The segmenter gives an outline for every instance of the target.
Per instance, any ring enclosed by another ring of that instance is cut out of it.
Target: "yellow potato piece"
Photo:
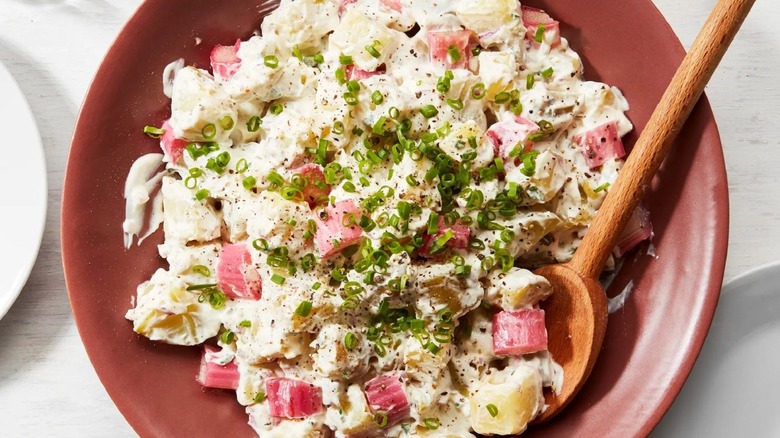
[[[471,418],[471,425],[475,432],[486,435],[505,435],[521,433],[526,429],[528,422],[537,416],[543,406],[542,389],[542,380],[537,370],[521,365],[504,383],[486,383],[470,398]],[[493,406],[495,410],[491,412]]]

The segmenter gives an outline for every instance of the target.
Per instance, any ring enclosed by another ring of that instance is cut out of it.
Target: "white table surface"
[[[70,140],[81,101],[106,50],[141,0],[0,0],[0,59],[17,79],[32,108],[42,136],[48,166],[49,210],[41,251],[30,278],[18,301],[0,322],[0,437],[46,436],[69,437],[125,437],[136,436],[103,389],[88,359],[74,324],[66,292],[60,258],[59,223],[62,184]],[[707,90],[724,144],[731,195],[731,219],[729,253],[725,274],[726,280],[750,268],[780,259],[780,46],[780,1],[759,0]],[[654,0],[687,48],[716,0]],[[0,263],[10,252],[1,252]]]

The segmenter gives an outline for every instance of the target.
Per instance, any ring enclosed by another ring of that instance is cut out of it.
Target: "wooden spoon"
[[[751,0],[719,0],[672,80],[635,145],[610,192],[591,225],[586,236],[570,262],[542,267],[534,272],[547,278],[553,286],[554,292],[542,305],[547,314],[548,348],[554,358],[564,369],[564,383],[558,394],[545,393],[548,409],[533,422],[544,422],[555,416],[573,399],[588,377],[600,352],[607,324],[607,300],[604,290],[597,280],[622,230],[647,189],[698,99],[755,1]]]

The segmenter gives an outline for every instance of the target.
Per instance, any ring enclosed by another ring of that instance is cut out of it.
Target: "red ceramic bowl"
[[[67,285],[77,326],[93,365],[111,397],[135,430],[142,436],[176,437],[252,436],[244,411],[231,392],[204,390],[195,381],[200,354],[197,349],[153,343],[135,334],[123,316],[138,285],[165,262],[155,253],[161,232],[128,252],[123,248],[121,224],[124,218],[123,182],[134,159],[158,147],[141,133],[145,124],[159,124],[169,115],[169,102],[160,90],[164,65],[182,56],[187,63],[207,68],[210,47],[250,36],[273,5],[256,0],[234,0],[216,3],[211,0],[146,0],[124,28],[101,65],[83,105],[72,143],[64,188],[62,220],[62,249]],[[630,255],[608,294],[615,295],[632,279],[636,287],[623,309],[611,315],[602,354],[585,388],[565,412],[549,424],[530,428],[528,435],[623,437],[646,435],[653,429],[680,390],[701,348],[718,299],[726,256],[728,225],[728,192],[723,158],[717,128],[707,101],[698,104],[646,199],[654,222],[657,259],[640,253]],[[545,9],[562,22],[563,33],[584,59],[587,77],[621,87],[632,106],[629,116],[637,128],[625,141],[632,145],[685,53],[672,31],[649,0],[553,0],[528,2]]]

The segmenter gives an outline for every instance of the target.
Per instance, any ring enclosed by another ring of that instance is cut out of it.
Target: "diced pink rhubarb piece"
[[[317,228],[314,239],[322,259],[326,259],[340,252],[350,246],[358,242],[362,234],[362,230],[357,224],[361,216],[360,212],[351,200],[345,200],[339,202],[332,206],[327,206],[323,211],[314,214],[314,218]],[[350,218],[353,218],[353,224],[348,226],[345,224],[350,223]]]
[[[464,68],[468,68],[469,61],[471,53],[469,46],[473,32],[466,30],[458,30],[456,31],[429,31],[427,34],[427,39],[429,51],[429,58],[432,63],[443,65],[446,69]],[[459,55],[457,61],[453,59],[449,52],[449,47],[454,47]]]
[[[343,14],[351,5],[355,4],[359,0],[342,0],[339,5],[338,12],[339,16],[343,15]]]
[[[526,40],[536,47],[540,44],[536,40],[536,34],[540,25],[544,26],[544,41],[548,42],[552,48],[559,46],[561,41],[560,30],[560,26],[559,22],[553,19],[543,10],[522,5],[521,7],[523,24],[526,28]]]
[[[237,365],[232,361],[224,365],[219,364],[216,359],[221,349],[208,345],[203,345],[203,351],[199,373],[196,379],[202,386],[210,388],[232,389],[234,390],[238,388],[239,376]]]
[[[542,309],[526,309],[514,311],[501,311],[493,316],[493,348],[495,354],[515,356],[547,350],[547,333],[545,325],[545,315]]]
[[[366,71],[358,68],[353,65],[348,65],[345,72],[348,80],[355,80],[359,81],[363,79],[378,75],[385,74],[386,70],[385,66],[381,65],[374,71]]]
[[[608,122],[573,138],[575,142],[582,148],[582,153],[589,167],[593,169],[600,166],[609,160],[621,158],[626,154],[621,138],[618,134],[615,122]]]
[[[226,46],[216,45],[213,49],[210,55],[210,62],[214,76],[223,79],[229,79],[237,72],[241,65],[241,60],[238,56],[238,51],[240,47],[241,41],[240,38],[233,46]]]
[[[295,173],[298,173],[305,178],[306,183],[302,190],[304,198],[312,209],[317,205],[326,201],[331,190],[330,186],[326,184],[322,166],[315,163],[309,163],[295,170]]]
[[[504,121],[493,124],[487,131],[486,134],[491,141],[494,147],[495,155],[506,160],[511,152],[518,146],[522,146],[525,152],[528,148],[527,142],[529,135],[539,131],[539,126],[535,123],[521,116],[515,116],[514,121]]]
[[[640,243],[645,240],[654,238],[654,234],[649,212],[644,206],[639,205],[634,211],[618,241],[616,246],[614,252],[617,257],[621,257]]]
[[[374,412],[382,412],[387,415],[387,423],[385,427],[389,427],[394,425],[406,418],[410,415],[410,408],[408,399],[405,390],[405,374],[401,372],[393,372],[376,377],[365,384],[365,392],[369,405]]]
[[[165,158],[169,162],[175,164],[179,162],[183,155],[183,152],[189,143],[188,141],[181,139],[175,137],[174,129],[167,119],[163,124],[161,129],[165,130],[160,139],[161,147],[163,149]]]
[[[380,2],[389,8],[399,12],[403,11],[402,10],[402,5],[400,0],[380,0]]]
[[[305,418],[318,413],[322,411],[322,392],[321,388],[301,380],[286,378],[274,378],[266,380],[266,396],[268,400],[271,416],[283,418]]]
[[[446,235],[447,231],[452,230],[452,237],[446,242],[445,247],[453,249],[467,249],[470,236],[470,230],[469,226],[462,223],[458,220],[453,225],[447,225],[440,215],[438,222],[437,233],[433,235],[426,234],[423,238],[423,244],[418,253],[423,257],[429,258],[433,256],[430,252],[435,240]]]
[[[217,269],[218,284],[223,293],[233,299],[245,299],[258,300],[261,298],[262,286],[261,278],[257,270],[252,264],[251,256],[246,246],[242,244],[230,244],[223,247],[220,253]]]

